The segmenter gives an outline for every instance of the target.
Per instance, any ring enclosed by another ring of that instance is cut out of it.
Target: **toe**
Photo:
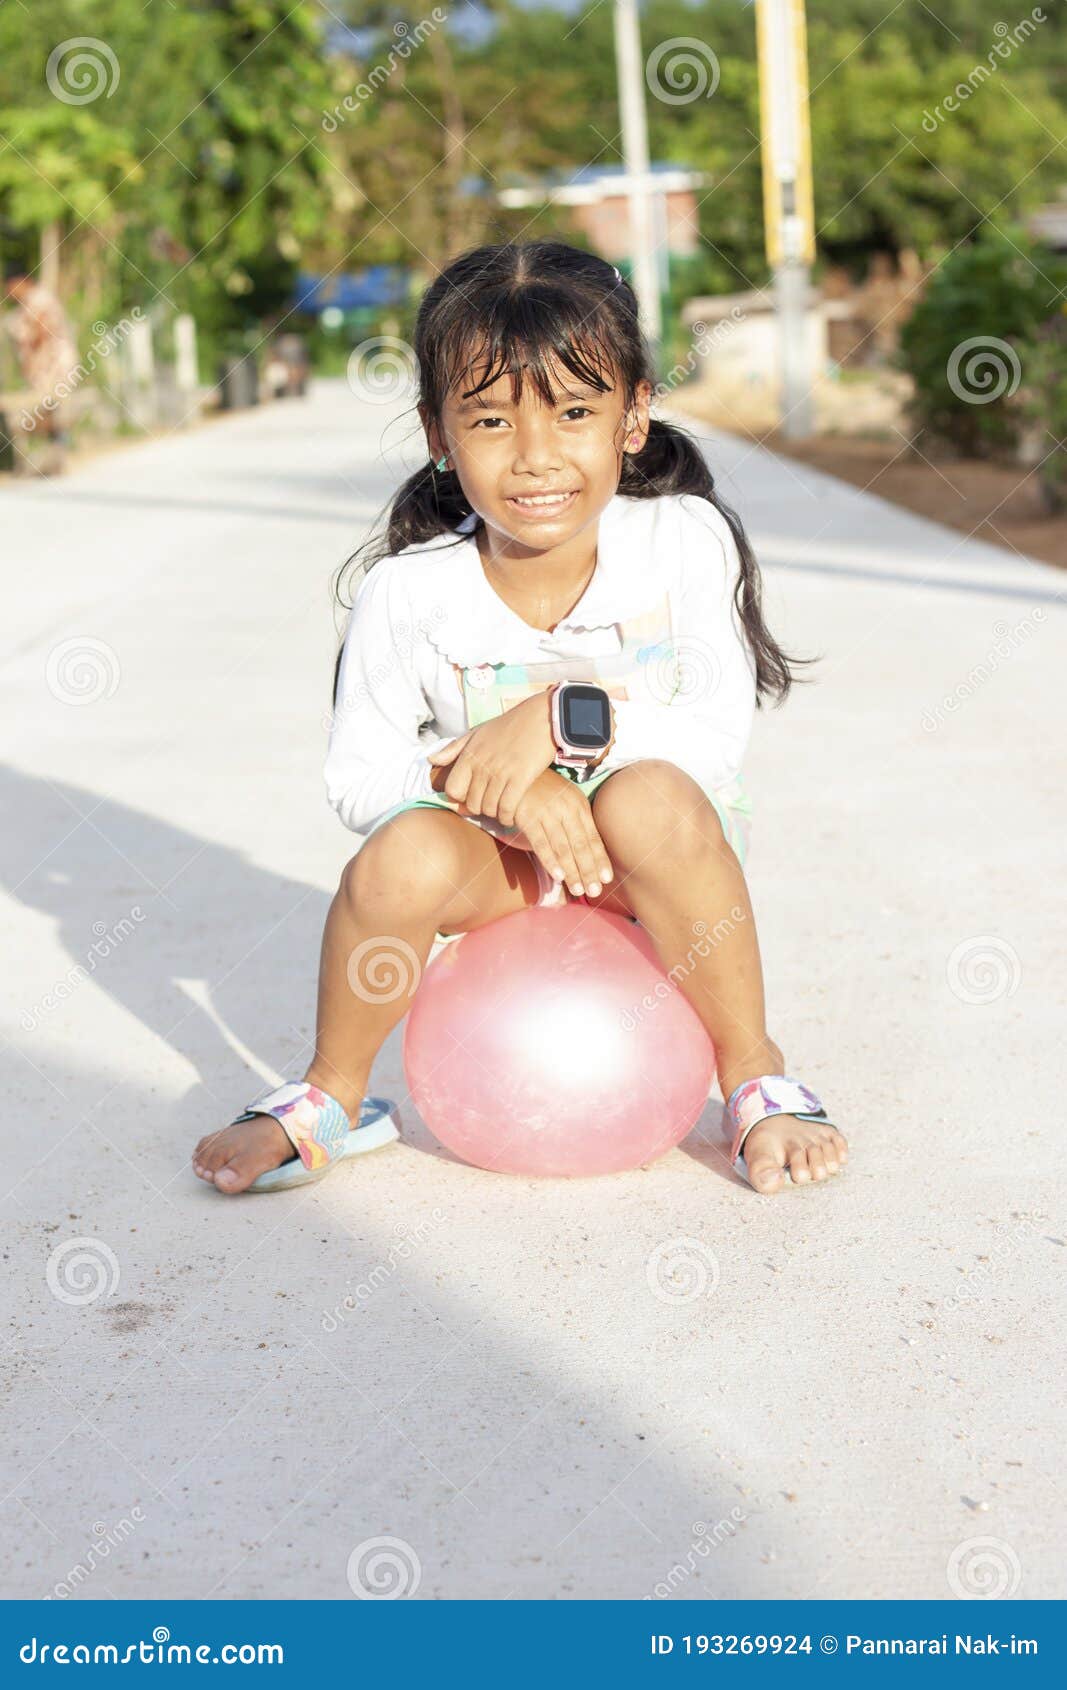
[[[820,1148],[822,1152],[828,1173],[833,1174],[838,1171],[840,1164],[836,1145],[832,1136],[827,1134],[820,1142]]]
[[[753,1147],[746,1158],[746,1165],[749,1181],[756,1190],[763,1194],[771,1194],[779,1189],[783,1184],[781,1152],[767,1146],[765,1147]]]
[[[847,1162],[849,1154],[847,1141],[841,1133],[835,1130],[832,1135],[832,1140],[839,1164],[843,1166]]]
[[[214,1172],[214,1183],[218,1189],[230,1194],[236,1194],[246,1189],[257,1176],[258,1170],[252,1159],[235,1156]]]
[[[210,1174],[218,1170],[228,1159],[226,1146],[222,1132],[217,1132],[201,1140],[194,1153],[194,1164],[208,1170]]]
[[[821,1145],[815,1144],[808,1147],[807,1154],[809,1171],[813,1180],[818,1181],[824,1181],[828,1176],[826,1162]]]
[[[793,1145],[789,1153],[789,1165],[791,1178],[795,1184],[806,1183],[810,1181],[811,1177],[806,1148],[799,1145]]]

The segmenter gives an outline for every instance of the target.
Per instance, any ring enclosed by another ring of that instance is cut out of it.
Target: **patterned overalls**
[[[669,596],[665,596],[656,607],[616,624],[622,648],[619,653],[602,656],[579,655],[538,663],[452,666],[463,697],[467,730],[477,727],[527,698],[565,679],[600,684],[610,697],[622,700],[644,693],[666,704],[678,686],[677,677],[671,682],[672,627]],[[739,777],[725,786],[706,793],[719,817],[726,837],[742,864],[746,856],[752,804]],[[445,793],[402,801],[379,820],[374,830],[405,810],[421,807],[458,807]],[[575,781],[588,798],[616,770],[597,769],[589,778]],[[504,842],[520,828],[507,828],[494,820],[488,830]],[[650,694],[648,664],[654,665],[654,685]],[[561,768],[558,772],[576,780],[576,771]],[[466,818],[481,826],[479,818]]]

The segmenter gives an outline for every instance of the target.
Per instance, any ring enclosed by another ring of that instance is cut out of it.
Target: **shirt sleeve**
[[[612,702],[615,730],[614,742],[598,769],[617,769],[642,759],[655,758],[676,763],[707,792],[729,784],[740,772],[756,705],[755,666],[732,598],[741,569],[736,542],[725,517],[707,500],[693,494],[678,497],[680,567],[671,596],[673,635],[671,646],[651,656],[632,698]]]
[[[349,617],[342,649],[336,700],[323,772],[328,801],[346,827],[365,835],[396,805],[409,798],[434,797],[428,755],[456,738],[419,732],[433,717],[415,673],[412,644],[418,634],[406,591],[390,558],[373,566],[359,587]]]

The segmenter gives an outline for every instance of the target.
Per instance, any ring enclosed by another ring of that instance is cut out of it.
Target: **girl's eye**
[[[496,431],[494,424],[506,424],[506,419],[498,416],[477,417],[473,425],[474,429],[488,429],[492,431]],[[577,413],[579,418],[592,415],[593,413],[590,407],[582,405],[574,405],[562,413],[563,420],[574,417]]]

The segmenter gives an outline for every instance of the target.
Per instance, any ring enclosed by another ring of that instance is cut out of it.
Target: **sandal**
[[[735,1130],[730,1157],[735,1172],[751,1185],[742,1149],[748,1135],[755,1126],[765,1119],[780,1114],[794,1115],[799,1119],[832,1125],[821,1101],[811,1090],[799,1082],[786,1076],[772,1075],[752,1079],[739,1085],[726,1102],[726,1113]],[[788,1165],[782,1168],[785,1183],[793,1185]]]
[[[316,1181],[325,1176],[339,1160],[384,1146],[400,1137],[391,1113],[394,1106],[386,1099],[365,1095],[361,1104],[358,1124],[353,1129],[341,1104],[329,1094],[309,1083],[292,1081],[272,1089],[250,1103],[231,1125],[241,1124],[259,1114],[268,1114],[277,1119],[293,1146],[297,1157],[261,1174],[246,1188],[247,1192],[279,1191]]]

